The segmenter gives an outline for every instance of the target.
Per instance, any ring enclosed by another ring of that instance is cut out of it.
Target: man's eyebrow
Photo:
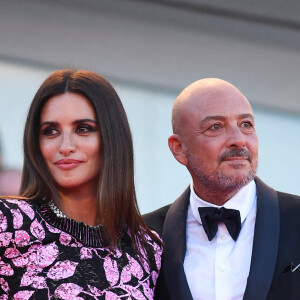
[[[247,114],[243,114],[239,115],[239,117],[240,119],[249,118],[252,120],[254,120],[254,116],[252,114],[248,113]]]
[[[213,120],[225,120],[226,118],[225,116],[219,115],[215,115],[213,116],[209,116],[205,117],[202,121],[201,119],[201,123],[203,123]],[[252,114],[248,113],[244,114],[242,114],[238,115],[238,118],[240,119],[251,118],[249,119],[254,120],[254,116]]]
[[[204,123],[212,120],[224,120],[227,118],[225,117],[220,115],[217,115],[213,116],[208,116],[203,119],[203,121],[202,119],[200,123]]]

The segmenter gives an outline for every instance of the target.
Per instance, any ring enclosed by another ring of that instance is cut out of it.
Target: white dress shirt
[[[256,212],[256,186],[254,180],[244,187],[233,197],[222,206],[231,209],[236,209],[240,211],[241,219],[241,230],[236,243],[230,236],[224,223],[219,224],[216,236],[210,242],[203,228],[200,216],[198,211],[198,207],[220,207],[204,201],[195,194],[192,183],[191,186],[190,203],[187,216],[187,249],[184,264],[184,269],[193,299],[198,300],[239,300],[243,298],[249,273],[251,260]]]

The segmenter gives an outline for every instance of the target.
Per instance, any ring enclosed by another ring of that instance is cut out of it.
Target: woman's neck
[[[54,201],[56,206],[67,216],[72,219],[78,222],[82,222],[90,226],[95,226],[101,223],[99,211],[99,206],[96,195],[88,191],[86,191],[71,189],[73,190],[59,190],[58,192],[60,197],[60,201]]]

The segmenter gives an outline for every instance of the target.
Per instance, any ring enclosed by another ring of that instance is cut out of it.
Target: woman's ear
[[[171,151],[176,160],[183,165],[187,166],[186,147],[182,139],[179,135],[175,134],[173,134],[169,137],[168,142],[168,144]]]

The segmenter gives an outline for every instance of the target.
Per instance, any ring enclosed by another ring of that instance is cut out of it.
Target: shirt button
[[[224,241],[225,241],[227,237],[226,234],[224,234],[220,236],[221,240]]]
[[[225,265],[221,265],[220,268],[221,272],[227,271],[225,270],[227,269]]]

